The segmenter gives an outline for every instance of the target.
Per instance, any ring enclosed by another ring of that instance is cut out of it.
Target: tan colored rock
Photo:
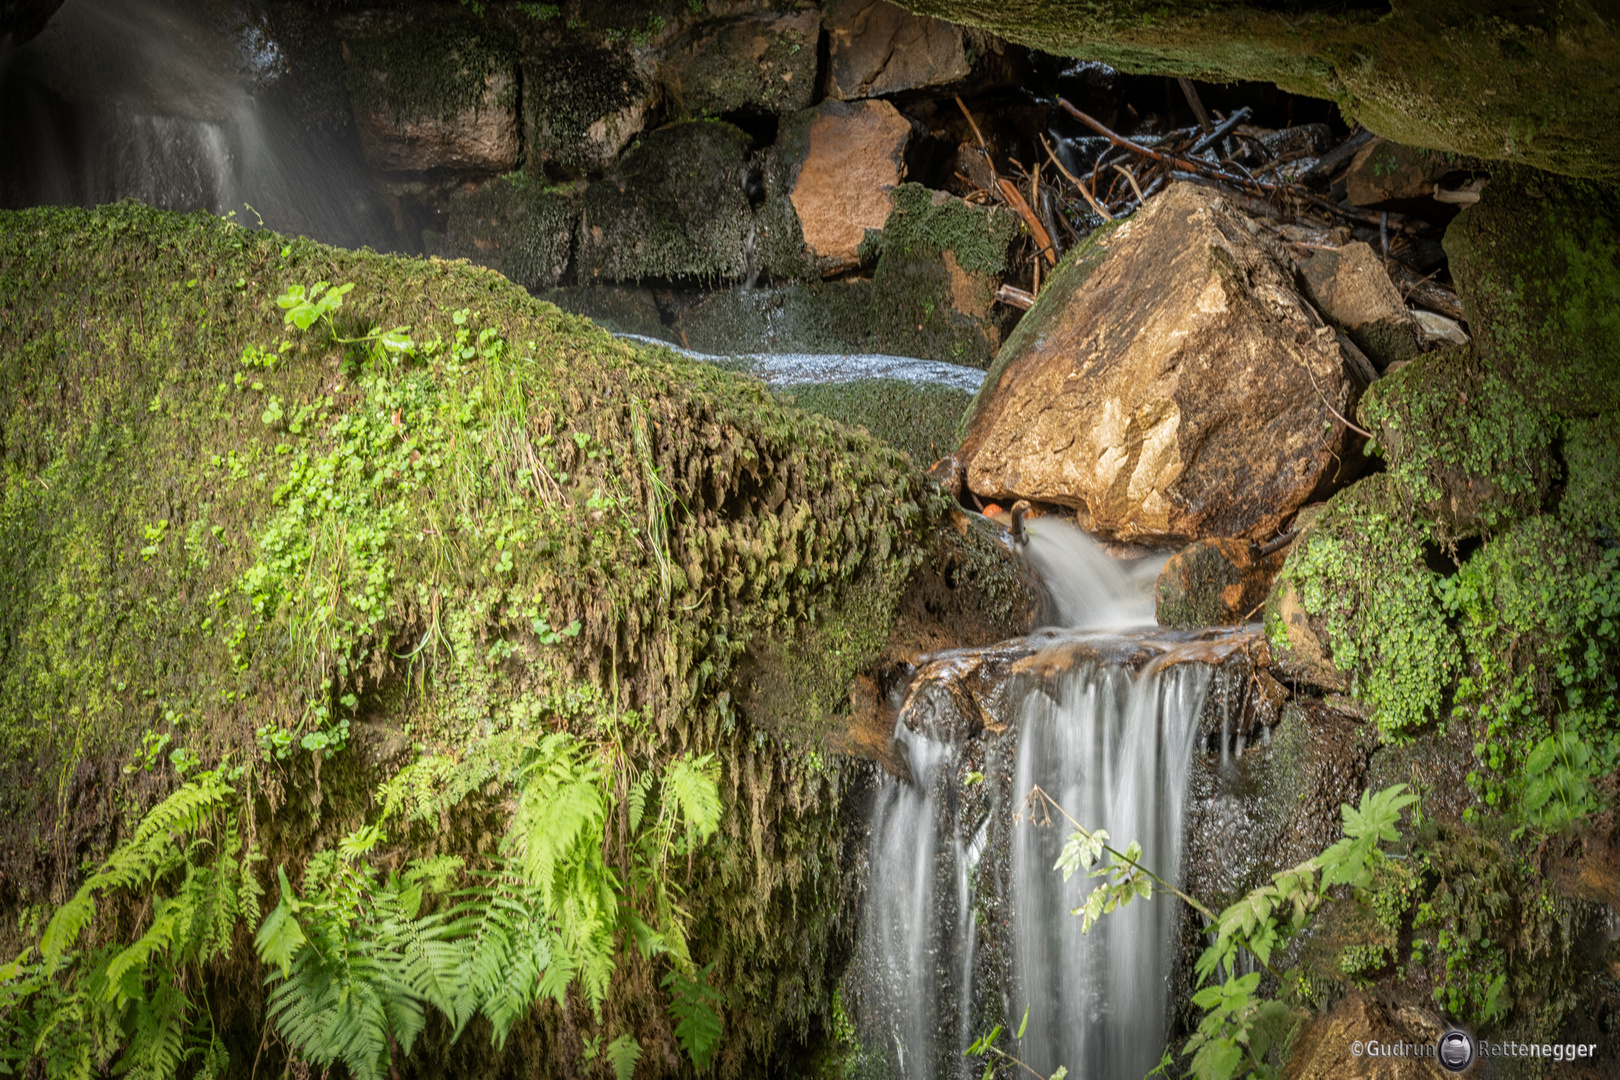
[[[848,100],[885,95],[916,88],[950,83],[965,78],[971,70],[961,29],[938,19],[912,14],[885,0],[842,0],[828,7],[830,69],[827,92],[835,99]]]
[[[1354,992],[1339,1001],[1327,1014],[1313,1018],[1300,1034],[1283,1074],[1286,1080],[1441,1080],[1452,1075],[1440,1067],[1434,1056],[1435,1042],[1445,1030],[1429,1011],[1410,1005],[1390,1007],[1363,993]],[[1378,1048],[1377,1054],[1368,1052],[1368,1043]],[[1392,1056],[1384,1056],[1384,1047],[1390,1047]]]
[[[1432,200],[1437,180],[1460,167],[1460,163],[1441,153],[1404,146],[1386,139],[1376,138],[1358,152],[1346,177],[1346,194],[1351,204],[1371,209],[1392,210],[1411,209]]]
[[[959,451],[969,487],[983,498],[1036,500],[1074,507],[1088,529],[1114,540],[1179,542],[1214,536],[1265,540],[1303,504],[1355,476],[1358,444],[1332,410],[1349,417],[1363,388],[1335,333],[1297,293],[1287,257],[1250,222],[1209,190],[1177,182],[1130,219],[1069,254],[1005,344],[971,411],[966,439]]]
[[[858,251],[868,229],[881,230],[891,210],[890,192],[904,179],[903,155],[912,131],[910,123],[888,102],[864,101],[852,103],[829,102],[821,106],[809,127],[807,154],[789,195],[805,242],[826,274],[858,266]]]
[[[1380,370],[1393,363],[1412,359],[1420,350],[1418,327],[1378,254],[1367,243],[1357,241],[1334,250],[1319,250],[1299,263],[1309,296],[1326,318],[1343,329]]]

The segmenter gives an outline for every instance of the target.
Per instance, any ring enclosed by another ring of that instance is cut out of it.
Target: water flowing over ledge
[[[1024,803],[1037,784],[1089,827],[1105,829],[1119,846],[1139,840],[1147,867],[1173,883],[1181,882],[1190,772],[1204,732],[1227,728],[1226,695],[1213,693],[1229,660],[1241,660],[1253,637],[1247,630],[1169,633],[1140,625],[1151,620],[1151,559],[1132,564],[1109,558],[1083,533],[1053,520],[1032,522],[1024,553],[1051,590],[1058,620],[1067,624],[983,649],[952,650],[921,660],[902,694],[893,736],[905,776],[883,778],[872,795],[866,884],[858,953],[846,992],[874,1070],[902,1078],[969,1077],[979,1071],[963,1051],[996,1023],[1015,1031],[1027,1006],[1029,1027],[1016,1053],[1045,1076],[1063,1065],[1070,1074],[1107,1080],[1137,1080],[1160,1059],[1169,1021],[1170,987],[1183,913],[1178,902],[1162,895],[1115,912],[1084,935],[1072,912],[1093,884],[1082,878],[1065,882],[1053,868],[1067,831]]]

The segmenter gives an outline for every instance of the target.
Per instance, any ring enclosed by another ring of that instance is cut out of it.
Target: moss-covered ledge
[[[0,214],[0,855],[1,946],[8,957],[153,802],[173,788],[187,759],[245,764],[252,845],[290,870],[374,816],[377,786],[415,760],[455,761],[500,734],[562,730],[616,741],[614,753],[649,770],[687,754],[714,754],[725,808],[716,840],[685,871],[691,948],[723,995],[722,1075],[779,1067],[816,1047],[833,1028],[844,864],[840,803],[850,692],[861,672],[890,661],[942,609],[976,612],[965,633],[1014,631],[1026,594],[990,539],[957,526],[948,500],[895,449],[781,402],[758,383],[658,350],[635,349],[479,267],[348,251],[124,203],[94,211],[45,209]],[[576,998],[572,1009],[541,1008],[501,1054],[470,1033],[452,1050],[431,1028],[415,1063],[431,1071],[545,1075],[576,1065],[590,1011]],[[643,959],[614,980],[606,1015],[640,1039],[653,1075],[681,1071],[657,966]],[[490,855],[506,810],[492,793],[468,809],[403,828],[384,861],[431,853]],[[214,1024],[251,1058],[263,1028],[257,964],[245,944],[222,979]],[[353,284],[330,327],[289,328],[276,297],[321,282]],[[403,325],[414,344],[391,350],[367,335]],[[750,695],[744,683],[802,688],[802,694]]]
[[[1104,4],[1076,0],[899,0],[909,10],[992,31],[1014,41],[1063,55],[1100,60],[1131,72],[1186,75],[1217,81],[1240,79],[1274,82],[1288,91],[1337,101],[1347,116],[1400,143],[1493,159],[1513,160],[1575,177],[1620,178],[1620,137],[1610,119],[1620,88],[1620,29],[1600,0],[1574,0],[1554,5],[1526,5],[1507,0],[1404,0],[1400,3],[1246,2],[1239,0],[1138,0]]]

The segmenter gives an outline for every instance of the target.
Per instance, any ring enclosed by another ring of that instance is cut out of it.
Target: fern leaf
[[[687,754],[673,762],[666,771],[664,781],[666,794],[672,800],[682,816],[688,833],[699,840],[706,840],[718,827],[722,810],[722,806],[718,785],[718,766],[711,753],[694,758]]]
[[[642,1051],[640,1044],[634,1037],[627,1033],[621,1035],[610,1043],[606,1049],[606,1058],[612,1069],[615,1080],[632,1080],[635,1067],[641,1057]]]
[[[42,958],[48,971],[53,972],[59,969],[67,951],[78,939],[84,928],[90,924],[95,914],[95,906],[90,884],[86,882],[74,896],[54,913],[41,939],[39,946]]]
[[[708,1069],[718,1048],[723,1028],[721,1018],[713,1006],[723,998],[721,994],[706,983],[714,967],[712,963],[697,973],[697,979],[690,979],[678,971],[672,971],[661,984],[671,991],[670,1013],[677,1021],[674,1031],[677,1040],[700,1072]]]

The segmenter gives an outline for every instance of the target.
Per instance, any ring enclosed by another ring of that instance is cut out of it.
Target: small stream
[[[1021,1044],[1002,1043],[1044,1076],[1064,1066],[1070,1075],[1105,1080],[1137,1080],[1159,1061],[1165,1042],[1180,903],[1165,897],[1131,904],[1082,935],[1080,918],[1070,914],[1094,884],[1079,876],[1066,883],[1053,867],[1068,829],[1031,817],[1024,798],[1037,784],[1089,827],[1106,829],[1118,847],[1138,839],[1149,867],[1171,882],[1180,882],[1190,767],[1214,667],[1184,636],[1152,630],[1154,559],[1133,565],[1112,559],[1074,528],[1046,519],[1030,523],[1027,556],[1051,591],[1062,628],[984,650],[961,650],[921,663],[895,726],[911,778],[884,777],[874,794],[869,821],[869,860],[858,957],[846,986],[873,1072],[908,1078],[978,1076],[984,1064],[963,1054],[972,1041],[998,1023],[1015,1032],[1028,1007],[1028,1026]],[[961,706],[963,692],[977,694],[985,715],[976,722]]]

